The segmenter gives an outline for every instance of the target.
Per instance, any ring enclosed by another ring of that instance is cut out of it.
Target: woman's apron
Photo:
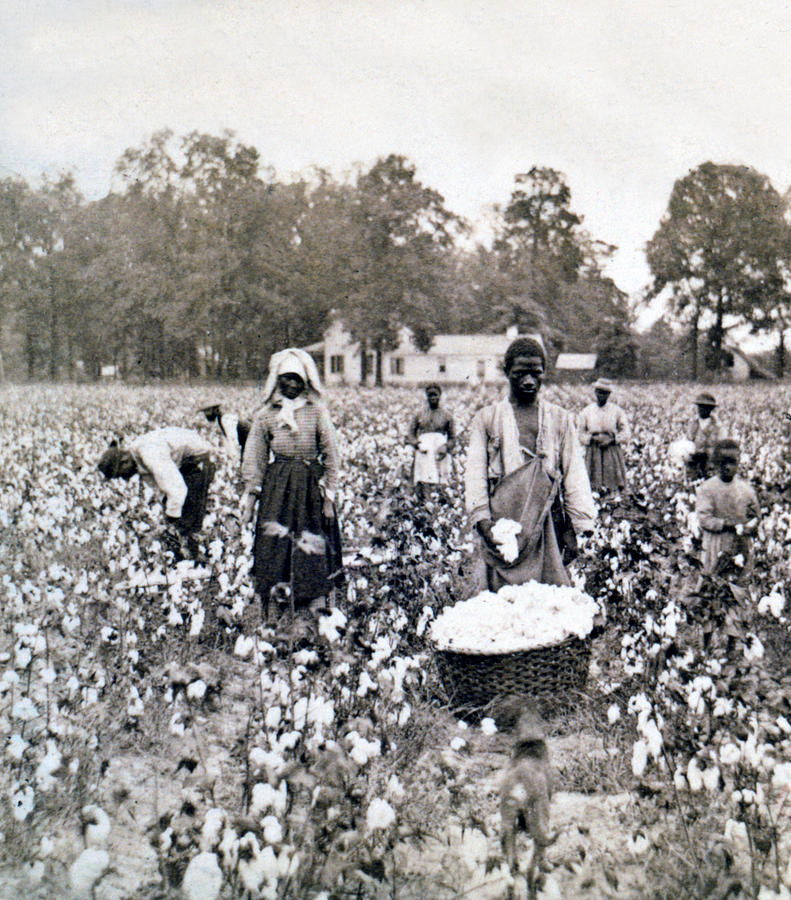
[[[482,587],[495,591],[505,584],[519,585],[534,580],[544,584],[570,585],[571,581],[564,566],[552,514],[552,507],[558,496],[560,485],[559,477],[554,478],[547,473],[542,458],[523,448],[532,458],[521,467],[500,480],[491,494],[490,505],[492,521],[507,517],[522,524],[522,531],[516,536],[519,553],[513,563],[507,563],[483,543],[482,556],[486,566],[486,584]]]

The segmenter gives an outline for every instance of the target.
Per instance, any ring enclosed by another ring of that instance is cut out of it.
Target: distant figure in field
[[[444,409],[440,408],[441,388],[436,382],[425,387],[426,407],[414,417],[406,442],[415,447],[415,453],[412,476],[418,498],[423,499],[425,486],[448,484],[451,472],[451,456],[455,443],[455,429],[453,417]]]
[[[590,532],[594,527],[595,508],[573,418],[565,409],[539,398],[547,361],[543,344],[538,338],[524,337],[516,339],[505,352],[504,370],[510,386],[509,396],[482,408],[472,420],[465,475],[466,506],[471,523],[476,526],[480,539],[478,574],[479,588],[496,591],[505,584],[522,584],[533,579],[545,584],[568,585],[571,579],[564,565],[578,554],[576,534]],[[516,538],[516,546],[505,535],[509,529]]]
[[[760,520],[760,507],[756,493],[749,483],[737,476],[739,461],[739,443],[732,439],[725,439],[718,442],[713,449],[713,458],[718,474],[705,480],[696,490],[696,510],[702,533],[702,574],[711,574],[735,564],[741,571],[740,581],[750,575],[753,560],[752,541]]]
[[[241,460],[250,428],[249,421],[239,418],[235,413],[225,410],[219,403],[204,407],[200,410],[209,422],[217,424],[227,450],[237,461]]]
[[[98,462],[98,470],[107,478],[120,478],[127,480],[137,473],[145,481],[155,484],[166,495],[165,518],[168,528],[164,536],[165,545],[178,559],[186,555],[195,556],[199,549],[195,535],[201,528],[206,511],[208,492],[215,470],[213,458],[214,449],[194,430],[170,426],[151,431],[140,436],[123,449],[114,441]]]
[[[713,395],[707,392],[699,393],[694,401],[697,408],[697,417],[689,439],[694,443],[695,448],[688,460],[687,467],[689,477],[693,479],[705,478],[710,474],[713,464],[713,450],[718,441],[726,437],[725,431],[720,424],[715,411],[717,403]]]
[[[630,428],[624,411],[610,400],[614,385],[608,380],[600,377],[593,385],[596,400],[584,408],[579,419],[579,439],[585,450],[586,463],[592,490],[602,493],[620,491],[626,486],[626,474],[621,445],[630,436]]]

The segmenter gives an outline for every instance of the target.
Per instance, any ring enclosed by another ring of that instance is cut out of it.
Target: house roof
[[[756,361],[734,345],[724,343],[723,348],[742,359],[748,365],[751,372],[767,380],[776,380],[777,376],[767,368]]]
[[[502,334],[471,334],[467,335],[451,334],[436,334],[428,353],[432,355],[441,356],[502,356],[515,338]]]
[[[597,354],[587,353],[561,353],[557,358],[555,365],[555,369],[586,371],[594,369],[597,361]]]

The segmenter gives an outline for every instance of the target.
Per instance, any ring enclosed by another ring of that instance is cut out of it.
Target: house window
[[[330,373],[342,375],[344,372],[344,355],[332,355],[330,358]]]
[[[440,357],[438,360],[438,369],[439,373],[444,374],[447,370],[447,362],[446,357]]]
[[[390,362],[390,371],[392,375],[403,375],[404,371],[403,358],[399,357],[391,357]]]
[[[479,359],[477,362],[477,374],[478,378],[484,378],[486,374],[486,361]]]

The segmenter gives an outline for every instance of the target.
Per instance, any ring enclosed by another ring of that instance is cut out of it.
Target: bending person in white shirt
[[[201,529],[206,510],[208,491],[216,468],[212,458],[213,448],[197,432],[179,427],[169,426],[143,434],[123,449],[114,441],[98,462],[98,469],[107,478],[122,478],[127,481],[136,473],[144,480],[154,483],[165,495],[165,520],[170,527],[165,537],[167,546],[177,556],[184,556],[184,542],[188,554],[194,556],[199,550],[194,533]]]

